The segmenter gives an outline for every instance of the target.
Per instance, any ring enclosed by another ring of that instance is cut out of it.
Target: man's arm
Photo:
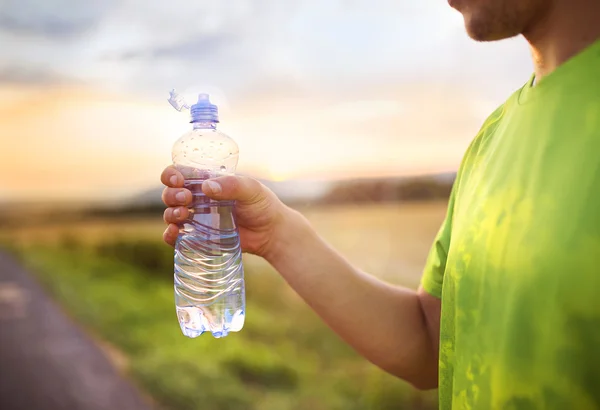
[[[224,176],[203,183],[202,192],[214,200],[236,200],[236,218],[243,250],[263,257],[273,265],[301,297],[324,319],[326,323],[357,351],[378,366],[421,389],[434,388],[437,384],[440,301],[424,292],[393,286],[364,273],[349,264],[343,257],[324,242],[300,213],[286,206],[269,190],[257,181],[247,177]],[[183,176],[172,167],[167,167],[160,178],[167,187],[163,193],[163,200],[168,207],[163,217],[169,225],[163,235],[164,241],[174,246],[179,230],[178,224],[188,217],[192,193],[183,187]]]
[[[271,243],[271,251],[265,257],[291,286],[340,337],[371,362],[390,373],[405,380],[420,389],[428,389],[437,387],[439,332],[441,301],[421,290],[417,291],[388,284],[355,268],[319,236],[302,215],[291,209],[285,216],[275,243]]]

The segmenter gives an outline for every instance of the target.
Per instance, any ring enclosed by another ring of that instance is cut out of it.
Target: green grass
[[[79,323],[118,349],[127,357],[129,374],[159,403],[169,409],[235,410],[342,409],[432,409],[436,407],[436,392],[419,393],[403,382],[386,374],[361,358],[328,329],[289,289],[282,279],[271,271],[251,263],[246,263],[247,311],[246,324],[242,331],[217,340],[206,334],[196,339],[188,339],[181,334],[175,315],[172,285],[172,250],[158,241],[113,240],[94,246],[78,242],[75,237],[66,237],[56,245],[37,245],[19,249],[21,258],[55,297]]]

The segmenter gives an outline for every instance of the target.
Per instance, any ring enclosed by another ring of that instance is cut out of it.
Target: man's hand
[[[209,198],[217,200],[236,200],[235,213],[236,223],[239,229],[242,251],[251,253],[261,256],[267,256],[270,252],[272,243],[276,241],[285,215],[293,212],[280,201],[273,192],[256,180],[248,177],[234,176],[225,176],[205,181],[202,186],[202,190]],[[184,188],[184,177],[173,166],[169,166],[162,172],[161,181],[166,187],[163,192],[162,199],[168,208],[164,211],[164,220],[168,225],[163,236],[164,241],[173,246],[177,238],[180,224],[188,218],[190,212],[188,208],[192,200],[192,194],[189,190]]]

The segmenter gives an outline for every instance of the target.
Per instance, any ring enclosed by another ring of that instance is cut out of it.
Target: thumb
[[[258,202],[266,197],[266,188],[258,181],[252,178],[243,176],[223,176],[204,181],[202,185],[202,191],[210,198],[218,200],[234,200],[249,204]]]

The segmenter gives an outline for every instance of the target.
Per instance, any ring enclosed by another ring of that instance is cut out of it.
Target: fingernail
[[[183,191],[179,191],[175,196],[176,200],[181,203],[183,203],[185,200],[185,192]]]
[[[219,194],[222,192],[222,188],[220,184],[215,181],[207,181],[207,184],[213,194]]]
[[[181,214],[181,212],[178,208],[174,210],[173,213],[175,217],[179,218]]]
[[[178,177],[175,175],[173,175],[170,179],[170,183],[173,185],[177,185],[178,181]]]

